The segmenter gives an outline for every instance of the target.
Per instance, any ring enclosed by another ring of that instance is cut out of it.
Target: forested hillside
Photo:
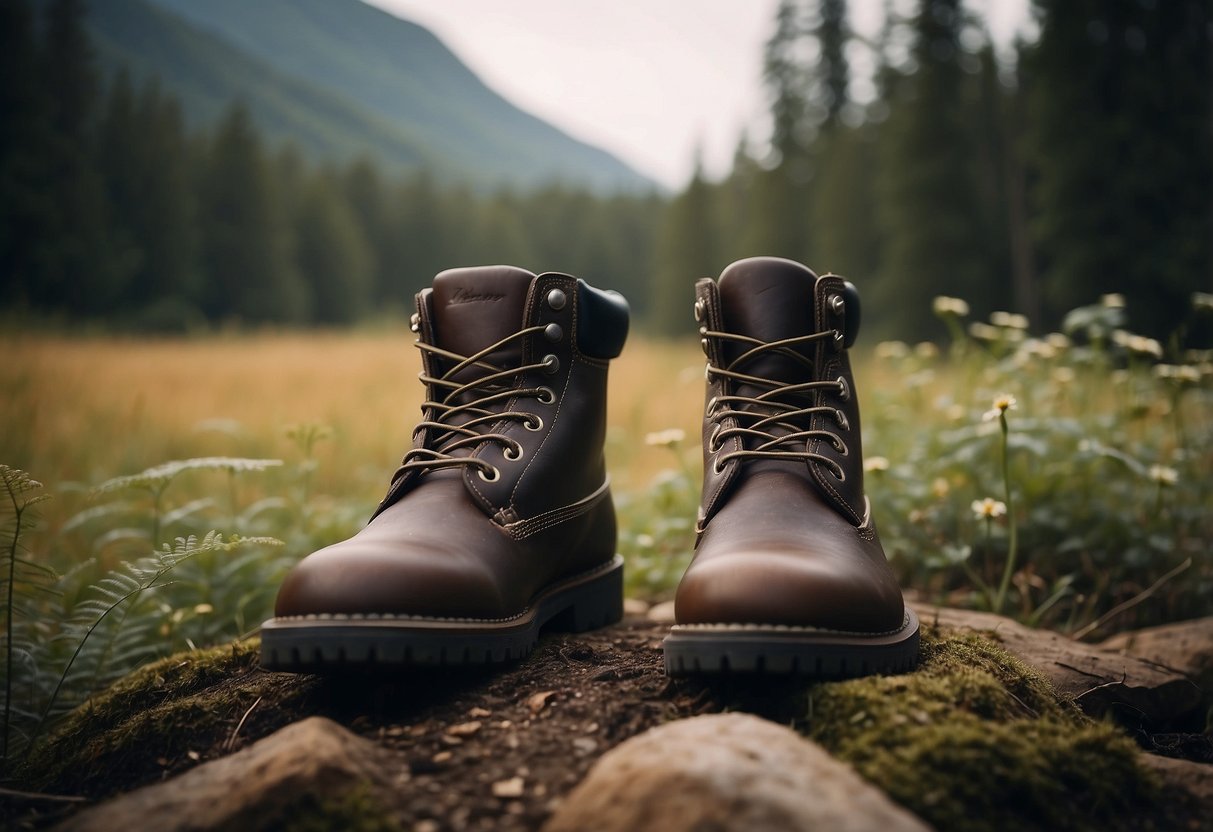
[[[188,117],[194,94],[178,96],[172,78],[152,79],[150,52],[131,52],[131,71],[108,76],[102,67],[118,53],[110,40],[93,35],[81,0],[5,0],[1,53],[5,77],[0,130],[0,270],[5,310],[22,319],[90,320],[107,326],[180,330],[231,321],[342,324],[405,305],[441,267],[493,261],[574,273],[627,294],[641,322],[659,333],[687,331],[690,284],[734,259],[759,253],[787,256],[853,277],[863,290],[869,335],[917,339],[943,336],[930,304],[938,294],[966,298],[977,318],[997,309],[1023,313],[1037,329],[1057,327],[1067,310],[1113,292],[1126,296],[1130,328],[1163,338],[1183,325],[1189,344],[1209,340],[1209,322],[1187,321],[1192,293],[1213,291],[1213,70],[1209,3],[1191,0],[1155,4],[1036,0],[1037,37],[996,52],[983,22],[956,0],[923,0],[909,17],[891,17],[874,43],[849,31],[845,0],[783,0],[767,50],[765,68],[773,129],[769,144],[740,138],[732,173],[718,182],[697,174],[678,195],[604,195],[567,183],[486,191],[452,183],[438,162],[406,175],[385,154],[319,164],[312,149],[277,140],[256,118],[257,95],[279,73],[311,89],[328,77],[325,106],[361,113],[390,109],[395,78],[420,73],[403,62],[384,77],[347,47],[357,17],[321,24],[327,3],[203,4],[155,0],[191,18],[189,44],[213,37],[244,56],[210,103],[222,116],[202,127]],[[256,41],[272,25],[271,6],[313,14],[304,47]],[[400,116],[397,128],[418,131],[432,123]],[[493,111],[467,92],[467,111]],[[247,106],[223,96],[246,89]],[[98,5],[109,14],[135,0]]]

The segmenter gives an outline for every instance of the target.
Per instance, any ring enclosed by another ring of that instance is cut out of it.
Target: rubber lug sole
[[[469,667],[497,665],[521,659],[533,650],[543,629],[583,632],[616,623],[623,618],[623,560],[619,555],[599,569],[549,587],[519,616],[501,621],[484,620],[393,617],[341,618],[277,618],[266,621],[261,630],[261,667],[276,671],[318,673],[346,671],[382,671],[421,667]]]
[[[663,643],[666,672],[672,676],[703,674],[748,674],[797,675],[834,679],[907,672],[916,665],[919,646],[919,620],[907,607],[904,626],[894,633],[871,635],[834,632],[826,630],[719,625],[674,626]]]

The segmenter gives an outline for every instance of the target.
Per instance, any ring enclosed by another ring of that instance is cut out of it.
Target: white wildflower
[[[988,497],[980,500],[974,500],[971,504],[971,508],[977,519],[992,519],[1000,517],[1006,514],[1007,510],[1007,505],[1003,502]]]
[[[663,447],[672,447],[676,446],[685,440],[686,436],[685,432],[681,429],[675,428],[671,428],[660,431],[648,433],[645,438],[645,445]]]
[[[936,315],[942,317],[950,316],[963,317],[968,315],[970,311],[968,304],[962,299],[944,296],[937,296],[933,302],[933,310]]]
[[[994,398],[992,408],[983,414],[983,421],[991,421],[997,419],[1008,410],[1016,409],[1017,405],[1016,399],[1011,394],[1003,393],[998,395]]]

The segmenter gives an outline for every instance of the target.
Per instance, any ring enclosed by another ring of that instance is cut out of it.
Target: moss
[[[1061,829],[1102,830],[1123,828],[1152,807],[1160,796],[1153,776],[1138,766],[1136,747],[1112,726],[1091,722],[1061,696],[1041,676],[978,634],[941,633],[924,627],[920,664],[915,673],[815,685],[809,692],[809,717],[802,730],[905,806],[941,830]]]
[[[376,795],[375,791],[369,783],[361,783],[337,796],[321,798],[308,794],[293,804],[288,814],[275,822],[274,828],[287,832],[392,832],[401,832],[402,827],[394,815]]]
[[[259,642],[251,641],[171,656],[133,672],[65,717],[57,729],[33,750],[20,779],[33,786],[98,797],[144,782],[166,769],[184,768],[199,757],[217,756],[244,714],[261,697],[254,719],[241,729],[243,739],[264,734],[293,720],[313,683],[290,675],[265,673],[258,668]]]

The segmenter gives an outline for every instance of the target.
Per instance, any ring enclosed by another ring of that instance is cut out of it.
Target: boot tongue
[[[535,275],[526,270],[509,266],[486,266],[445,270],[436,276],[432,286],[432,305],[436,346],[463,356],[473,355],[523,328],[527,298]],[[521,348],[521,341],[508,344],[502,349],[486,357],[487,361],[504,367],[517,363]]]
[[[726,268],[718,282],[725,331],[769,342],[811,334],[815,331],[814,294],[817,276],[809,269],[793,261],[771,257],[756,257],[738,261]],[[806,381],[806,366],[794,359],[771,352],[746,362],[735,369],[745,374],[787,382]],[[727,343],[724,356],[731,362],[749,349],[745,345]],[[808,357],[813,355],[813,343],[798,346],[797,351]]]

